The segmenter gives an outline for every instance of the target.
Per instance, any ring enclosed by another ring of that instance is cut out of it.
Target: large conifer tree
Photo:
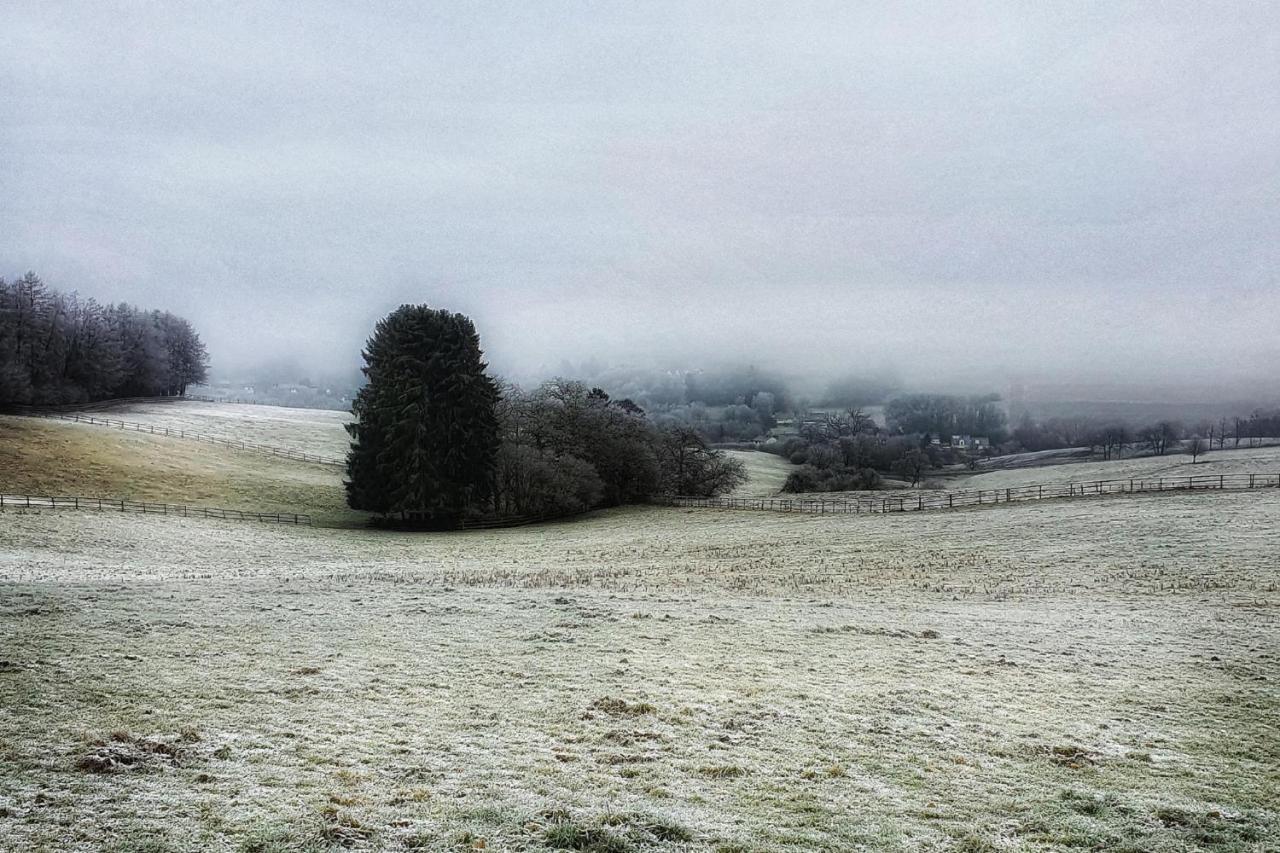
[[[484,508],[489,499],[499,435],[495,410],[498,394],[495,382],[488,376],[474,324],[464,315],[422,306],[404,305],[379,322],[364,351],[366,384],[358,393],[352,407],[356,422],[347,426],[353,440],[347,463],[349,506],[409,520],[446,525],[469,511]]]

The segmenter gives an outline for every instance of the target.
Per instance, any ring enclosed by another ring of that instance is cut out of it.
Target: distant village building
[[[774,428],[769,431],[769,437],[776,439],[784,439],[798,436],[799,432],[794,418],[776,418],[776,424]]]
[[[990,442],[988,437],[982,436],[960,435],[952,435],[950,443],[953,448],[958,448],[972,450],[980,450],[990,447]]]

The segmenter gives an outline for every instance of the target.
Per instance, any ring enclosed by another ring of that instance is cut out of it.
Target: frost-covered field
[[[1243,448],[1216,450],[1204,454],[1193,464],[1191,456],[1179,452],[1161,456],[1147,456],[1115,460],[1072,463],[994,471],[973,475],[955,483],[957,488],[1005,488],[1028,484],[1058,482],[1088,482],[1101,479],[1147,478],[1201,476],[1234,473],[1280,473],[1280,447]]]
[[[788,476],[797,466],[775,454],[759,451],[728,450],[724,452],[729,456],[742,461],[748,475],[748,480],[731,493],[733,497],[767,497],[779,494]]]
[[[350,439],[342,426],[352,418],[347,412],[247,404],[207,403],[191,401],[168,403],[144,403],[114,406],[100,413],[111,419],[204,433],[214,437],[269,445],[327,457],[342,458],[347,452]]]
[[[564,525],[452,535],[399,535],[66,512],[0,514],[0,847],[15,850],[314,850],[333,848],[646,851],[1125,849],[1273,849],[1279,828],[1280,672],[1280,493],[1263,492],[1104,499],[912,516],[803,516],[661,509],[614,511]]]

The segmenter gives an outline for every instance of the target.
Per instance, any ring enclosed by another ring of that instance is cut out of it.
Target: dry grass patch
[[[596,700],[590,705],[591,709],[601,711],[612,716],[638,716],[656,713],[656,709],[652,704],[645,702],[629,702],[623,699],[614,697],[603,697]]]
[[[322,523],[360,524],[365,516],[346,509],[340,469],[302,463],[195,442],[67,422],[0,415],[0,490],[18,494],[108,497],[264,512],[309,513]]]

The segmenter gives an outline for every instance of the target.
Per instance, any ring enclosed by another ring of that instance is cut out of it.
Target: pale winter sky
[[[1000,389],[1010,378],[1224,382],[1275,378],[1280,356],[1280,4],[1260,2],[938,3],[553,3],[70,3],[0,0],[0,275],[34,269],[55,287],[177,311],[196,321],[222,371],[282,353],[333,366],[353,365],[375,318],[402,302],[424,302],[473,314],[495,367],[516,375],[583,359],[704,363],[734,357],[817,370],[889,364],[926,385],[976,375]]]

